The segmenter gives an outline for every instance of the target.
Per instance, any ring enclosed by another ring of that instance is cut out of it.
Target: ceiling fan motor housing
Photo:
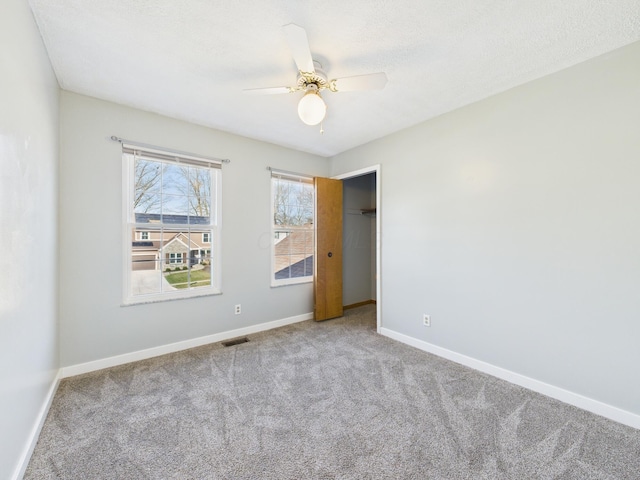
[[[297,79],[297,85],[301,90],[305,90],[308,85],[314,84],[318,87],[318,91],[322,90],[329,87],[329,82],[328,82],[326,73],[322,69],[317,66],[320,65],[315,62],[316,64],[315,72],[299,72]]]

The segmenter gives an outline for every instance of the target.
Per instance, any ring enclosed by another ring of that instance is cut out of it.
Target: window
[[[221,167],[220,162],[123,144],[125,191],[125,218],[124,241],[125,261],[124,303],[129,304],[220,293],[220,255]]]
[[[182,253],[169,253],[169,263],[171,264],[182,263]]]
[[[272,236],[273,240],[272,249],[272,268],[271,285],[276,286],[313,281],[314,229],[313,221],[314,217],[314,187],[312,178],[282,172],[272,171]]]

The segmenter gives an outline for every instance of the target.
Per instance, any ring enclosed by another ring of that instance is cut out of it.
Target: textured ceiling
[[[328,157],[507,89],[640,40],[640,1],[634,0],[360,0],[315,2],[292,0],[29,0],[61,88]],[[297,117],[297,101],[301,94],[254,96],[243,93],[242,89],[294,85],[297,72],[281,27],[292,22],[306,28],[312,53],[331,78],[385,71],[389,80],[384,90],[367,92],[322,93],[328,107],[322,136],[318,127],[305,126]]]

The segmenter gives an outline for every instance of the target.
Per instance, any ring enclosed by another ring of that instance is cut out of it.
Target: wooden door
[[[342,256],[343,194],[342,181],[324,178],[314,178],[316,210],[316,240],[314,256],[314,320],[320,321],[342,316],[343,312]]]

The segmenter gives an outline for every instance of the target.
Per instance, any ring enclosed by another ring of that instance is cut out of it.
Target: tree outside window
[[[314,230],[313,224],[314,214],[314,190],[311,178],[302,177],[272,172],[273,232],[272,285],[281,285],[293,283],[307,282],[312,280],[313,270]]]

